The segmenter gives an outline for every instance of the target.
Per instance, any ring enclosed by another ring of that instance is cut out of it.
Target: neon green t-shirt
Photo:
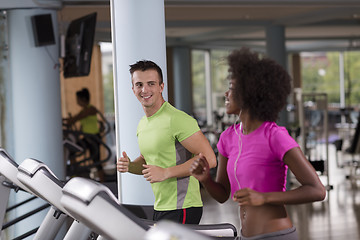
[[[99,132],[99,128],[98,123],[97,116],[95,113],[94,115],[90,115],[80,120],[81,126],[82,133],[83,132],[89,134],[98,134]],[[88,105],[88,107],[91,107],[91,105]]]
[[[196,120],[187,114],[173,107],[166,101],[157,112],[150,117],[144,116],[140,121],[137,130],[137,134],[140,151],[148,165],[154,165],[165,168],[182,164],[192,157],[192,154],[179,143],[200,130]],[[154,209],[160,211],[166,211],[178,209],[182,209],[192,207],[203,207],[200,192],[200,188],[198,180],[192,176],[181,178],[171,178],[164,181],[151,184],[155,197]]]

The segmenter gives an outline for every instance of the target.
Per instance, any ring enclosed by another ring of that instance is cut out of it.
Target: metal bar
[[[14,240],[20,240],[32,235],[37,232],[37,231],[39,227],[36,228],[25,233],[13,239]]]
[[[20,206],[33,200],[37,198],[38,197],[34,196],[32,197],[31,197],[19,203],[9,207],[6,209],[6,212],[8,212]]]
[[[12,220],[7,223],[6,223],[2,226],[2,230],[3,230],[13,225],[22,220],[39,212],[44,209],[48,208],[51,205],[47,203],[21,216]]]

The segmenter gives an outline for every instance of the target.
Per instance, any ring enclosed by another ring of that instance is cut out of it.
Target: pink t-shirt
[[[283,163],[283,158],[286,152],[295,147],[299,146],[295,140],[290,136],[286,128],[278,126],[275,122],[264,122],[259,128],[247,135],[242,134],[239,128],[239,123],[235,127],[231,126],[222,133],[217,146],[219,151],[224,157],[228,158],[227,167],[227,171],[231,187],[231,195],[241,188],[250,188],[256,191],[263,192],[277,192],[286,190],[286,182],[287,166]],[[238,158],[240,147],[242,152]]]

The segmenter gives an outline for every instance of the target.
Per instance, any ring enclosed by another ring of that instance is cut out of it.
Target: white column
[[[152,60],[160,66],[163,72],[165,87],[163,94],[165,99],[167,99],[167,82],[166,59],[165,27],[164,6],[164,0],[111,0],[111,13],[114,71],[115,114],[116,124],[117,158],[124,151],[126,151],[131,160],[140,155],[136,134],[137,125],[144,113],[140,104],[134,95],[131,88],[131,77],[129,71],[129,65],[143,59]],[[154,197],[149,183],[145,181],[142,176],[134,175],[128,173],[122,174],[118,173],[119,200],[124,203],[139,204],[145,204],[150,205],[154,203]]]
[[[16,162],[20,164],[25,158],[35,158],[45,163],[60,179],[64,179],[65,175],[65,170],[63,156],[61,110],[59,66],[59,54],[57,14],[55,9],[51,9],[30,8],[28,9],[12,9],[7,11],[8,59],[8,73],[5,80],[6,92],[6,102],[5,121],[6,137],[3,144],[14,158]],[[47,46],[37,47],[35,45],[31,22],[31,17],[35,15],[51,13],[56,44]],[[28,230],[39,225],[44,217],[46,212],[42,214],[38,214],[21,223],[17,224],[18,233],[24,233],[24,230]],[[28,205],[27,209],[17,211],[16,215],[20,215],[32,209],[41,203],[36,201],[32,206]],[[20,194],[16,194],[16,202],[23,200]]]
[[[9,58],[12,100],[14,140],[14,156],[17,162],[22,162],[24,159],[29,157],[37,159],[47,164],[54,173],[60,178],[65,178],[64,169],[62,139],[61,104],[60,91],[60,76],[58,63],[59,51],[59,45],[57,44],[40,47],[35,47],[30,16],[47,13],[51,13],[54,29],[55,39],[58,40],[56,14],[56,10],[33,9],[19,10],[8,10],[9,24]]]

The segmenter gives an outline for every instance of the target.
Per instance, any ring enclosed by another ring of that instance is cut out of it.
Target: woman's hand
[[[201,182],[203,182],[207,181],[210,177],[210,171],[208,162],[205,157],[201,152],[198,156],[199,158],[194,161],[190,167],[190,172],[192,176],[193,176]]]
[[[266,199],[264,194],[256,191],[249,188],[243,188],[245,189],[241,189],[235,192],[233,197],[233,201],[238,202],[239,206],[247,205],[250,206],[260,206],[266,203]]]

